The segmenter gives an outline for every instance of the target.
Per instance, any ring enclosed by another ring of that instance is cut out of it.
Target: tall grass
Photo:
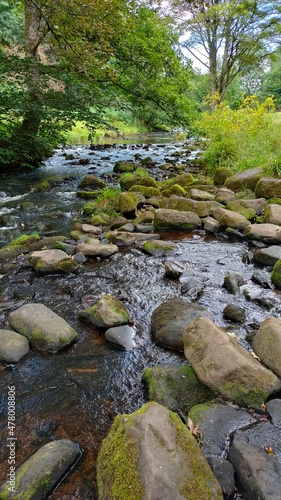
[[[215,110],[208,113],[203,113],[196,125],[203,135],[209,140],[209,144],[204,154],[204,158],[207,169],[211,174],[218,166],[228,167],[235,171],[258,167],[262,167],[267,175],[281,175],[281,113],[275,112],[273,100],[269,98],[263,103],[259,103],[255,97],[252,96],[244,100],[239,110],[232,110],[227,103],[224,102],[218,105]]]

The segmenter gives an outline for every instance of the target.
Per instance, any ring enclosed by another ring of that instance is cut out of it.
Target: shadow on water
[[[51,496],[52,500],[93,499],[97,497],[95,482],[95,466],[98,450],[116,415],[122,413],[131,413],[147,401],[141,378],[142,371],[148,366],[166,362],[186,363],[183,355],[157,346],[150,337],[150,317],[155,307],[169,298],[180,297],[188,302],[188,298],[182,295],[180,282],[166,279],[162,259],[145,255],[136,248],[120,252],[107,260],[88,260],[77,274],[62,276],[36,276],[22,256],[20,265],[13,273],[1,276],[0,293],[4,302],[15,299],[32,302],[43,303],[67,320],[78,333],[78,342],[56,355],[42,355],[33,350],[17,365],[3,366],[1,370],[0,427],[5,442],[7,411],[6,401],[8,385],[14,385],[16,389],[17,449],[17,464],[21,463],[40,446],[51,439],[68,438],[79,443],[85,453],[74,471]],[[235,332],[246,346],[245,334],[269,314],[256,303],[247,301],[244,295],[232,296],[222,287],[224,276],[229,272],[239,272],[244,278],[246,285],[252,286],[253,264],[246,265],[241,260],[247,249],[247,244],[226,239],[215,239],[202,231],[162,233],[161,238],[174,240],[179,248],[174,258],[185,265],[189,278],[200,278],[204,284],[204,292],[197,301],[212,313],[216,324]],[[45,170],[28,173],[19,180],[7,175],[0,187],[10,196],[22,196],[37,208],[25,213],[17,199],[12,202],[11,222],[19,219],[29,230],[42,221],[50,204],[63,213],[53,227],[54,232],[60,224],[60,233],[68,234],[73,216],[82,204],[76,197],[77,184],[89,169],[76,164],[68,165],[60,151],[47,161]],[[128,309],[136,332],[136,348],[129,352],[119,349],[106,341],[102,331],[89,327],[78,319],[79,312],[99,298],[103,291],[121,298]],[[112,169],[113,162],[121,158],[133,157],[135,150],[114,149],[110,151],[111,159],[103,161],[104,151],[96,152],[96,171],[99,175]],[[41,178],[51,173],[57,175],[74,174],[74,178],[54,187],[46,193],[36,193],[31,186]],[[243,326],[229,325],[223,317],[223,309],[230,302],[245,308],[247,320]],[[161,148],[151,149],[149,154],[159,154],[160,161],[177,146],[172,145]],[[5,327],[8,311],[0,312],[0,328]],[[78,148],[72,152],[78,155],[89,154],[89,149]],[[6,464],[8,449],[3,445],[1,462]],[[281,310],[279,297],[275,302],[275,314],[280,315]],[[0,474],[0,480],[5,479],[5,467]],[[69,220],[66,224],[66,213],[70,213]]]

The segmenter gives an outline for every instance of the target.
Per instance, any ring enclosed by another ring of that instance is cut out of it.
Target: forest
[[[2,168],[36,166],[60,144],[82,140],[74,132],[82,128],[88,142],[100,134],[138,131],[179,129],[190,135],[200,134],[211,139],[211,146],[206,155],[207,164],[211,170],[221,163],[243,169],[264,161],[272,174],[281,171],[281,155],[275,151],[281,140],[277,130],[280,119],[278,112],[281,106],[281,10],[279,1],[227,0],[196,1],[182,0],[154,1],[132,0],[88,0],[76,3],[62,0],[59,4],[53,0],[0,0],[0,164]],[[249,144],[253,154],[248,158]],[[252,115],[250,127],[248,109]],[[260,146],[261,140],[264,144],[263,152]]]

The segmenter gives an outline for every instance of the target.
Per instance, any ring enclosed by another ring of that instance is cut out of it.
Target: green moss
[[[156,196],[156,197],[161,196],[161,194],[159,190],[155,187],[149,187],[142,185],[133,185],[129,190],[129,192],[136,192],[140,193],[146,198],[148,198]]]
[[[226,399],[233,401],[239,405],[256,406],[260,406],[267,399],[268,395],[264,390],[258,388],[254,388],[246,392],[244,384],[240,384],[228,382],[219,387],[219,393]]]
[[[51,185],[49,181],[48,180],[44,180],[40,182],[34,186],[33,187],[36,191],[40,191],[47,190],[51,188]]]
[[[96,199],[98,196],[98,191],[77,191],[76,196],[83,199]]]
[[[271,280],[274,285],[279,289],[281,289],[281,259],[279,259],[274,265],[274,266],[271,273]]]
[[[88,202],[82,207],[82,213],[86,215],[91,215],[95,212],[97,207],[97,203],[92,201]]]
[[[150,368],[146,368],[142,374],[142,380],[146,383],[148,391],[148,397],[150,401],[155,399],[155,396],[156,392],[159,396],[159,386],[157,382],[157,380],[153,373],[153,370]]]
[[[126,434],[126,428],[130,425],[126,421],[126,415],[116,417],[110,432],[102,445],[97,461],[97,478],[99,498],[102,500],[108,499],[117,500],[141,500],[143,489],[137,469],[139,454],[136,440]]]
[[[178,175],[165,181],[161,183],[160,187],[160,191],[168,190],[169,189],[174,185],[176,184],[182,187],[185,187],[194,182],[195,179],[194,179],[193,175],[189,173],[185,173],[185,174]]]
[[[162,192],[163,196],[168,196],[168,197],[173,195],[182,196],[186,196],[186,190],[181,186],[177,184],[175,184],[170,188]]]
[[[278,198],[272,198],[268,199],[268,203],[271,204],[277,204],[281,205],[281,199],[280,197]]]
[[[213,405],[213,401],[210,401],[205,403],[194,406],[190,411],[188,415],[191,420],[196,424],[200,426],[201,425],[202,425],[205,419],[206,413]]]

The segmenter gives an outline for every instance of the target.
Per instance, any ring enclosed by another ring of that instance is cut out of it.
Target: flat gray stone
[[[77,251],[82,253],[84,255],[90,257],[100,257],[104,258],[109,257],[114,254],[118,252],[118,248],[116,245],[110,244],[106,244],[99,243],[95,244],[81,244],[77,246]]]
[[[46,250],[32,252],[29,256],[28,259],[35,271],[41,274],[60,273],[75,272],[78,266],[77,262],[70,256],[63,251],[58,249],[52,249]]]
[[[277,245],[273,245],[266,248],[257,249],[254,254],[253,257],[254,262],[260,264],[273,267],[276,262],[281,259],[281,246]]]
[[[135,330],[131,327],[127,325],[122,325],[124,326],[120,326],[109,328],[105,333],[105,338],[110,342],[114,344],[127,350],[132,350],[136,345],[135,340]]]
[[[0,361],[7,363],[16,363],[20,361],[29,351],[29,343],[26,337],[15,332],[10,330],[4,330],[0,329]]]
[[[67,346],[75,340],[77,336],[77,334],[71,326],[63,319],[43,304],[37,303],[39,304],[27,304],[10,313],[8,320],[10,327],[27,338],[33,347],[34,346],[37,350],[53,353]]]

